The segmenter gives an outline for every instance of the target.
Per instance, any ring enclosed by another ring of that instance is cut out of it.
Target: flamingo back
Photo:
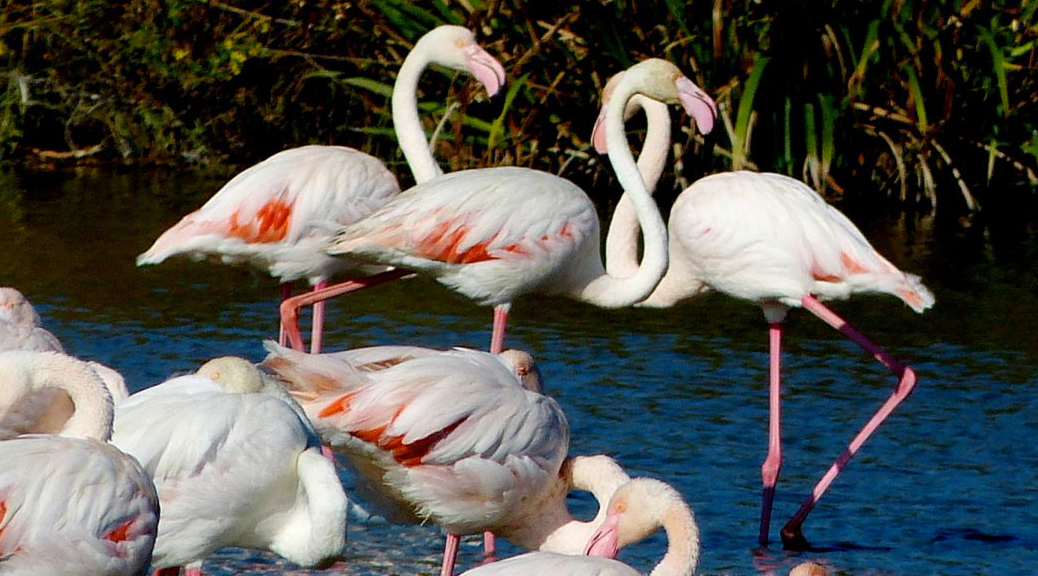
[[[692,269],[692,274],[714,289],[752,301],[778,301],[788,306],[799,306],[803,296],[814,295],[827,299],[844,299],[855,293],[887,293],[898,297],[915,310],[921,312],[933,304],[934,298],[916,276],[902,272],[876,251],[860,231],[847,217],[824,201],[816,192],[797,180],[782,175],[742,171],[709,176],[696,182],[681,194],[672,209],[670,227],[673,242]]]
[[[5,463],[0,472],[0,572],[7,574],[71,573],[109,575],[134,575],[147,573],[157,532],[159,502],[154,486],[146,473],[134,459],[99,441],[51,436],[30,435],[0,442],[0,461]],[[27,567],[27,572],[19,572],[19,567]]]
[[[249,263],[260,267],[285,281],[301,278],[326,278],[336,271],[348,267],[344,261],[327,258],[320,250],[336,228],[365,218],[400,191],[394,176],[377,159],[351,148],[332,146],[305,146],[280,152],[240,173],[226,184],[200,208],[163,233],[147,251],[138,256],[137,265],[156,264],[172,256],[183,254],[197,259],[218,258],[227,263]]]
[[[330,255],[351,255],[379,263],[397,265],[428,272],[446,285],[484,304],[509,302],[519,294],[536,289],[547,292],[568,292],[596,271],[592,263],[588,272],[583,274],[584,252],[592,250],[601,269],[597,251],[599,223],[593,204],[579,187],[565,179],[538,171],[513,166],[456,172],[422,183],[405,192],[366,219],[340,230],[327,250]],[[553,274],[562,262],[581,271],[573,281],[572,274]]]
[[[188,374],[133,395],[117,407],[113,443],[137,458],[154,478],[164,508],[155,551],[155,566],[178,566],[202,559],[223,546],[267,548],[284,537],[284,529],[298,524],[300,498],[304,498],[297,461],[304,451],[318,449],[317,440],[291,407],[279,399],[263,394],[225,394],[207,378]],[[293,562],[310,565],[315,559],[309,550],[274,549]],[[345,497],[339,485],[341,510],[340,528],[345,519]],[[333,515],[338,509],[335,501],[328,503]],[[338,553],[333,543],[331,550],[316,556]],[[337,484],[333,469],[329,477]]]
[[[460,349],[416,357],[378,371],[360,372],[339,357],[303,354],[269,343],[265,367],[278,373],[300,401],[323,440],[348,457],[363,479],[361,491],[381,493],[397,512],[409,510],[410,522],[430,519],[456,533],[473,533],[487,529],[488,524],[505,521],[509,512],[544,489],[557,477],[568,446],[568,425],[559,405],[548,397],[525,390],[508,365],[489,353]]]

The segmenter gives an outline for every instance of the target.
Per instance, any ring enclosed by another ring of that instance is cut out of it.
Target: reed
[[[452,169],[514,163],[559,172],[596,191],[603,206],[616,199],[607,163],[592,162],[588,140],[602,83],[610,75],[649,55],[671,59],[714,96],[724,113],[726,130],[705,140],[686,130],[677,144],[683,154],[697,156],[661,183],[664,189],[711,172],[746,167],[800,176],[825,194],[886,204],[893,210],[941,204],[942,210],[977,210],[988,193],[1034,194],[1038,164],[1038,73],[1038,3],[937,0],[809,0],[793,3],[658,0],[572,3],[513,0],[363,0],[347,3],[328,0],[257,4],[234,0],[133,0],[116,3],[94,0],[10,0],[0,5],[0,55],[9,71],[0,99],[0,161],[52,166],[75,163],[163,163],[175,165],[247,165],[283,148],[310,143],[333,143],[357,147],[403,168],[392,131],[388,96],[396,70],[414,41],[434,25],[449,23],[469,26],[510,73],[505,93],[489,102],[469,80],[447,70],[423,78],[420,101],[427,134],[436,134],[437,155]]]

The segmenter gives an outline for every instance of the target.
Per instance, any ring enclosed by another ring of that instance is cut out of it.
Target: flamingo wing
[[[317,444],[291,407],[278,399],[260,394],[226,394],[219,391],[208,379],[192,375],[177,378],[132,396],[117,407],[112,443],[138,459],[155,480],[163,510],[155,556],[156,566],[181,565],[201,559],[222,546],[239,544],[236,539],[280,518],[269,507],[258,504],[296,497],[296,488],[290,488],[291,495],[278,492],[294,484],[297,458],[303,451]]]
[[[480,531],[489,518],[501,518],[556,477],[568,447],[569,429],[562,410],[553,399],[524,389],[512,371],[500,358],[484,352],[460,349],[420,356],[375,372],[360,372],[339,358],[303,354],[269,343],[270,354],[263,365],[279,373],[298,396],[323,440],[347,455],[371,485],[363,488],[364,492],[388,491],[401,507],[410,507],[418,519],[432,517],[457,533]]]
[[[159,502],[154,485],[137,462],[109,445],[98,441],[48,436],[30,435],[0,442],[0,460],[6,464],[0,468],[0,573],[19,573],[20,565],[30,569],[26,573],[83,573],[107,575],[147,574],[157,530]]]
[[[594,207],[583,191],[567,180],[542,172],[521,168],[504,167],[456,172],[418,185],[397,197],[367,219],[341,229],[326,251],[334,255],[349,254],[377,262],[404,266],[437,274],[449,274],[464,266],[504,264],[512,267],[528,262],[544,269],[532,281],[537,282],[549,273],[551,266],[568,257],[592,237],[597,243],[598,221]]]
[[[277,251],[315,237],[325,240],[336,228],[363,219],[400,191],[397,181],[381,162],[367,154],[346,147],[328,146],[306,146],[281,152],[243,171],[228,182],[199,209],[189,214],[159,237],[151,247],[137,258],[137,264],[156,264],[173,255],[186,254],[198,258],[218,256],[227,261],[246,261],[252,258],[271,260],[287,257]],[[316,251],[316,244],[307,247]]]
[[[735,172],[709,176],[696,182],[682,193],[672,210],[671,232],[701,278],[714,288],[738,297],[756,301],[777,300],[796,307],[804,295],[815,294],[828,298],[845,298],[855,291],[887,292],[901,297],[918,311],[932,304],[933,298],[917,278],[900,271],[878,253],[853,223],[803,183],[782,175]]]

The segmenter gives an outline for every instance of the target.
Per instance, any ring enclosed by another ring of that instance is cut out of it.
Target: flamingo
[[[51,333],[42,327],[38,313],[25,296],[15,288],[0,286],[0,350],[52,351],[64,354],[65,350],[60,341]],[[56,434],[71,416],[75,408],[68,394],[59,388],[45,388],[36,390],[11,408],[5,420],[6,430],[0,429],[0,436],[4,435],[32,433]],[[129,396],[124,378],[115,370],[95,361],[85,362],[104,383],[114,404]]]
[[[303,354],[268,341],[268,356],[261,366],[276,373],[310,417],[323,441],[350,461],[359,474],[358,491],[380,507],[388,520],[401,523],[435,523],[448,533],[441,575],[452,575],[460,535],[491,532],[523,548],[579,553],[604,515],[585,523],[574,519],[565,508],[565,497],[570,489],[589,490],[602,504],[629,478],[613,460],[603,456],[566,459],[569,431],[563,412],[554,400],[539,393],[537,370],[528,354],[512,350],[496,355],[465,349],[438,351],[409,347],[371,348],[332,354]]]
[[[316,288],[324,287],[331,276],[356,264],[326,255],[321,251],[337,227],[348,225],[369,215],[401,191],[396,179],[379,159],[348,147],[310,145],[282,151],[239,173],[198,209],[159,236],[152,246],[136,258],[137,265],[157,264],[170,257],[183,254],[198,259],[214,257],[226,263],[247,263],[261,268],[281,281],[283,298],[290,295],[290,282],[304,277]],[[499,90],[505,79],[503,67],[478,44],[470,30],[457,26],[439,26],[421,37],[405,60],[395,82],[392,100],[394,126],[402,150],[417,182],[429,181],[442,173],[427,144],[417,111],[417,88],[419,76],[430,63],[473,74],[492,96]],[[315,307],[311,347],[319,352],[323,325],[323,307]]]
[[[860,346],[894,374],[898,381],[892,393],[817,483],[810,495],[780,531],[786,548],[806,548],[801,525],[833,480],[885,419],[910,395],[916,383],[916,372],[878,347],[825,305],[823,300],[844,299],[859,293],[881,293],[896,296],[919,314],[934,304],[934,297],[917,276],[903,272],[878,253],[848,218],[802,182],[779,174],[739,171],[706,176],[685,189],[674,202],[668,223],[670,267],[657,287],[639,306],[668,307],[708,289],[760,304],[768,322],[770,335],[769,420],[769,449],[761,470],[763,483],[759,544],[767,546],[774,493],[782,463],[780,431],[780,366],[782,322],[790,308],[803,307]],[[620,271],[637,267],[636,236],[630,205],[620,200],[607,239],[607,260]],[[646,167],[659,165],[665,157],[670,133],[663,135],[668,113],[663,103],[641,100],[648,116],[648,132],[642,156]],[[595,138],[600,153],[607,139]],[[653,187],[659,171],[647,176]]]
[[[690,576],[695,573],[700,553],[699,531],[693,513],[677,491],[666,483],[650,478],[636,478],[618,488],[609,503],[605,520],[593,535],[585,550],[587,556],[571,555],[547,552],[532,552],[466,571],[461,576],[526,576],[532,574],[550,574],[554,576],[639,576],[639,572],[627,565],[614,559],[619,549],[645,539],[662,526],[667,534],[668,548],[665,555],[651,572],[651,576]]]
[[[599,251],[599,223],[594,205],[583,190],[567,180],[544,172],[518,167],[500,167],[456,172],[419,184],[396,197],[367,219],[342,228],[325,251],[330,254],[364,259],[429,273],[444,285],[478,302],[495,307],[490,353],[502,352],[505,328],[512,300],[525,293],[561,294],[603,307],[624,307],[639,301],[651,292],[667,268],[666,230],[655,204],[647,193],[628,147],[612,147],[608,154],[621,183],[631,196],[645,237],[646,256],[636,273],[622,278],[605,273]],[[652,58],[633,67],[617,87],[616,108],[605,129],[615,132],[617,141],[623,140],[623,110],[628,98],[641,91],[667,102],[681,102],[703,132],[710,129],[714,121],[712,100],[668,62]],[[282,302],[282,320],[293,348],[303,348],[297,326],[298,308],[371,285],[354,280]]]
[[[332,462],[322,455],[318,441],[300,408],[281,388],[243,358],[225,357],[209,361],[195,373],[177,377],[135,394],[117,406],[113,443],[138,459],[155,481],[162,508],[152,565],[163,574],[176,574],[179,566],[186,566],[188,574],[200,574],[203,560],[215,550],[227,546],[268,549],[302,566],[326,566],[342,555],[345,543],[346,497]]]
[[[108,444],[112,426],[113,404],[97,374],[83,362],[57,352],[0,351],[0,431],[10,409],[35,391],[57,387],[71,397],[76,409],[57,431],[61,435],[31,434],[0,440],[0,551],[0,573],[7,575],[49,574],[146,575],[157,531],[159,504],[153,483],[137,461]]]

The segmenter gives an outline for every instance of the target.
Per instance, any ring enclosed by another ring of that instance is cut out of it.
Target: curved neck
[[[683,502],[677,502],[662,516],[661,523],[666,533],[668,541],[667,551],[662,559],[651,572],[649,576],[690,576],[695,574],[698,564],[700,552],[700,537],[698,527],[688,506]]]
[[[637,166],[649,193],[653,193],[665,167],[671,138],[670,114],[667,105],[642,95],[636,95],[630,99],[630,105],[645,112],[646,118],[646,133],[642,149],[637,160]],[[606,269],[610,275],[622,277],[634,274],[638,270],[639,254],[638,248],[639,236],[639,227],[633,204],[625,192],[621,197],[614,211],[605,241]]]
[[[568,554],[581,554],[590,537],[605,518],[608,503],[617,489],[631,479],[614,460],[606,456],[582,456],[567,459],[560,471],[560,479],[537,512],[536,522],[518,528],[507,538],[513,543],[527,549]],[[566,495],[571,490],[589,491],[598,502],[598,512],[594,518],[586,522],[573,518],[565,504]]]
[[[5,383],[7,401],[0,402],[0,409],[5,409],[36,391],[49,388],[62,390],[67,393],[74,407],[72,414],[57,433],[62,436],[108,441],[111,437],[114,414],[112,398],[100,377],[85,363],[63,354],[48,352],[10,352],[0,355],[0,377]]]
[[[624,111],[628,101],[634,96],[635,90],[624,77],[616,88],[606,110],[606,135],[609,159],[620,183],[633,205],[644,239],[644,257],[636,272],[626,277],[619,277],[607,273],[591,281],[579,295],[583,299],[603,307],[619,307],[631,305],[642,300],[652,292],[666,271],[668,263],[667,236],[665,224],[643,180],[628,144],[624,128]]]
[[[421,183],[441,175],[442,171],[433,156],[420,121],[417,98],[418,80],[430,61],[427,47],[419,41],[405,59],[400,69],[395,82],[392,97],[392,113],[395,132],[401,149],[417,183]]]

